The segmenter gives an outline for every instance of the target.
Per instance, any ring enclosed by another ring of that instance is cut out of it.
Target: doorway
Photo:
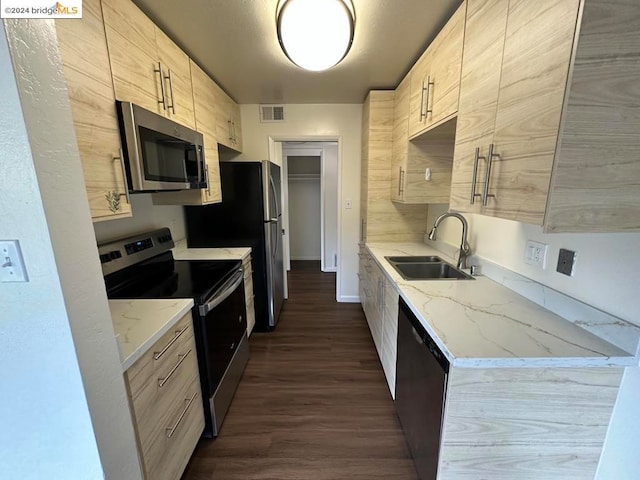
[[[285,228],[285,262],[287,270],[291,270],[291,261],[304,261],[319,262],[319,269],[323,272],[336,272],[338,264],[337,242],[338,236],[338,193],[337,184],[338,147],[337,142],[291,141],[282,143],[283,187],[283,221]]]

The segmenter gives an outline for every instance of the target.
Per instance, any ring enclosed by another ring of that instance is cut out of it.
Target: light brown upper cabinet
[[[640,113],[638,106],[637,78],[640,74],[640,5],[625,5],[598,0],[545,0],[533,3],[522,0],[468,0],[468,4],[451,198],[451,210],[473,212],[540,225],[548,232],[575,231],[640,231],[640,164],[637,160],[639,152]]]
[[[242,131],[240,109],[239,105],[216,84],[216,113],[217,123],[216,133],[218,143],[239,152],[242,152]]]
[[[412,70],[396,89],[394,102],[390,194],[391,201],[398,203],[413,204],[445,203],[449,202],[456,122],[455,117],[432,129],[413,140],[408,140],[409,110],[410,99],[409,94],[411,80],[414,76]]]
[[[163,31],[156,27],[155,31],[159,62],[166,69],[165,78],[165,94],[168,102],[167,109],[170,118],[191,128],[197,128],[194,116],[194,94],[192,88],[192,84],[190,64],[190,59],[187,54],[178,47]]]
[[[218,148],[216,137],[217,124],[216,97],[218,87],[212,79],[194,62],[190,61],[191,76],[195,114],[196,130],[203,134],[205,159],[207,168],[207,189],[181,191],[177,192],[161,192],[153,195],[153,203],[159,205],[171,204],[176,205],[203,205],[222,202]]]
[[[409,137],[413,138],[428,130],[449,120],[456,115],[458,108],[459,85],[461,69],[466,6],[466,2],[463,2],[414,66],[411,72],[411,86],[409,116]]]
[[[193,97],[191,87],[189,58],[136,6],[129,0],[102,0],[104,20],[115,93],[117,100],[133,102],[151,111],[162,115],[191,128],[195,128]]]
[[[83,19],[56,20],[57,37],[64,68],[74,124],[92,218],[96,221],[132,216],[131,207],[126,194],[127,189],[124,168],[122,161],[120,139],[113,86],[100,4],[100,0],[84,0]]]

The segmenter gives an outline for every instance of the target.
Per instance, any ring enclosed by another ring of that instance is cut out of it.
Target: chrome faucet
[[[471,254],[471,250],[467,240],[468,224],[465,218],[460,213],[445,213],[436,218],[433,227],[427,237],[432,241],[437,239],[437,229],[442,220],[448,217],[454,217],[459,219],[462,224],[462,236],[459,253],[459,257],[457,267],[460,268],[467,268],[466,261]]]

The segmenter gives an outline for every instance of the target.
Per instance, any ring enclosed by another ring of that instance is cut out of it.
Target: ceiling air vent
[[[260,105],[260,120],[262,123],[269,122],[285,122],[284,109],[284,105]]]

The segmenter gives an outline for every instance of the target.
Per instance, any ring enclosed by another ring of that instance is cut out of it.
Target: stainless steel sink
[[[385,258],[391,263],[443,263],[444,261],[443,259],[437,256],[389,256]]]
[[[464,272],[445,262],[438,257],[385,257],[398,273],[406,280],[474,280],[474,278]],[[428,259],[422,262],[421,259]]]

